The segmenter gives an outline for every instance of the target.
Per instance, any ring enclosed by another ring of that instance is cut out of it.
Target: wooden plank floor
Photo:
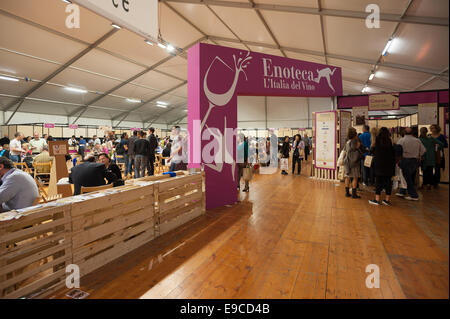
[[[275,175],[257,175],[251,183],[250,193],[240,193],[241,203],[232,206],[216,209],[176,230],[171,232],[82,278],[81,289],[90,293],[89,298],[338,298],[449,298],[449,210],[448,186],[442,186],[438,191],[421,191],[422,201],[410,202],[393,196],[393,207],[371,207],[367,201],[374,195],[368,191],[360,193],[363,198],[358,200],[345,198],[343,185],[311,179],[306,176]],[[366,287],[366,266],[370,264],[377,264],[380,270],[380,289]],[[50,298],[64,298],[65,290],[55,294]]]

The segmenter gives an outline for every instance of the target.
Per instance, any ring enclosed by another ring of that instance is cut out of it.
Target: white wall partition
[[[238,127],[243,129],[254,128],[278,128],[282,127],[293,128],[308,128],[312,126],[312,112],[327,111],[332,109],[333,105],[331,98],[316,98],[274,97],[238,96]]]

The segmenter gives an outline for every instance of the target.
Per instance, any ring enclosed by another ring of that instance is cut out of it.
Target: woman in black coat
[[[379,132],[378,137],[377,135],[375,143],[370,152],[374,155],[373,164],[376,181],[376,196],[374,200],[369,200],[369,204],[377,205],[384,204],[382,205],[391,206],[390,199],[392,188],[392,178],[395,174],[395,166],[396,162],[395,151],[391,138],[389,130],[385,127],[382,127]],[[380,196],[383,189],[386,191],[386,199],[380,202]]]
[[[280,151],[281,155],[281,157],[284,161],[288,161],[289,157],[290,149],[289,137],[287,136],[286,135],[282,146]],[[288,175],[288,173],[283,169],[281,173],[281,174],[286,175]]]

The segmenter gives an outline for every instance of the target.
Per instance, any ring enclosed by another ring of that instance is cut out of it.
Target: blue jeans
[[[400,161],[399,166],[402,170],[402,173],[404,177],[407,184],[407,189],[409,196],[413,198],[417,198],[419,197],[416,190],[415,182],[418,166],[419,168],[418,160],[414,158],[404,158]],[[406,194],[406,189],[400,189],[400,193],[402,194]]]
[[[10,155],[10,159],[14,162],[21,162],[21,158],[20,155]]]
[[[135,155],[135,165],[134,174],[135,174],[134,178],[138,178],[146,176],[145,175],[145,170],[147,166],[147,162],[148,160],[146,156],[140,155]]]
[[[173,161],[172,160],[170,166],[169,171],[172,172],[174,171],[177,164],[178,163],[176,163]]]
[[[133,168],[135,155],[128,155],[127,158],[127,163],[126,168],[125,175],[130,174],[133,172]]]
[[[117,158],[117,163],[124,163],[125,169],[125,173],[124,171],[125,176],[127,176],[128,170],[128,165],[127,154],[122,154],[123,158]]]

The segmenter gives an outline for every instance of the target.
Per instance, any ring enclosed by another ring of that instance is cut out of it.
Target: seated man
[[[87,156],[82,163],[78,165],[73,167],[69,176],[69,182],[74,184],[74,195],[79,195],[81,192],[81,186],[90,187],[106,185],[105,178],[108,180],[108,183],[113,183],[118,180],[117,176],[112,172],[106,168],[106,166],[102,163],[98,163],[92,162],[92,156]]]
[[[53,157],[49,155],[48,149],[48,145],[44,145],[42,148],[42,152],[34,158],[33,162],[33,166],[34,168],[36,163],[44,163],[53,162]],[[37,166],[37,173],[42,174],[50,173],[50,167],[44,166]]]
[[[121,171],[118,165],[114,163],[112,163],[110,157],[105,153],[101,153],[98,157],[98,163],[103,163],[106,167],[107,169],[112,171],[117,177],[120,180],[122,180],[122,176]]]
[[[19,209],[31,206],[39,195],[38,189],[35,181],[30,175],[18,169],[15,169],[12,161],[5,157],[0,157],[0,176],[1,180],[0,193],[0,211],[4,212],[10,210]]]

